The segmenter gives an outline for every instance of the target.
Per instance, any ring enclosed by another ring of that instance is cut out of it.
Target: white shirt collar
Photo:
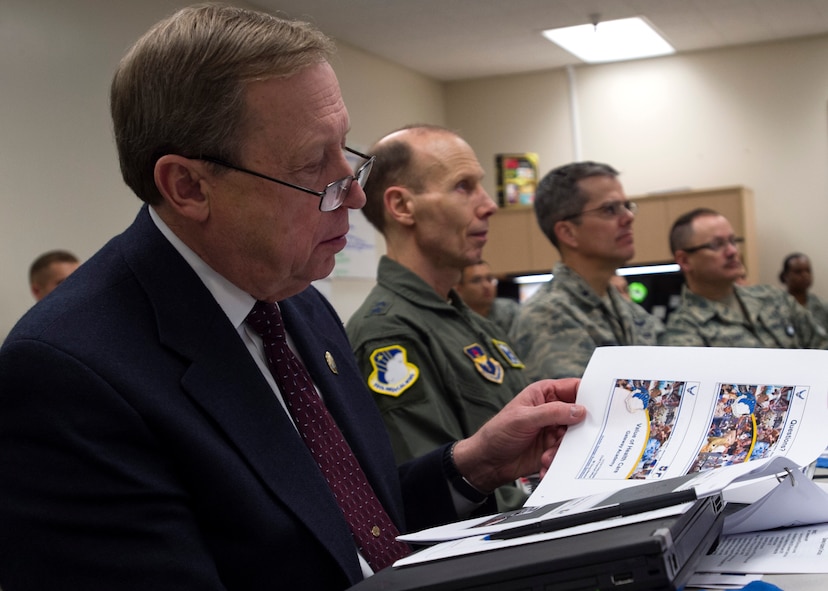
[[[235,328],[239,330],[255,303],[255,298],[236,286],[212,268],[180,239],[165,223],[156,212],[153,207],[148,207],[151,218],[159,230],[191,267],[214,297]]]

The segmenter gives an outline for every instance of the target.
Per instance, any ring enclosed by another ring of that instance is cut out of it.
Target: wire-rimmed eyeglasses
[[[639,208],[635,202],[628,200],[622,200],[605,203],[598,207],[581,211],[581,212],[562,217],[560,221],[567,221],[581,216],[585,214],[594,213],[605,219],[611,219],[619,217],[629,212],[634,215]]]
[[[695,246],[679,249],[687,253],[693,253],[703,249],[707,249],[715,252],[719,252],[728,245],[736,246],[744,242],[744,238],[732,236],[726,238],[719,237],[709,242]]]
[[[351,187],[353,181],[356,180],[360,187],[364,187],[375,161],[375,157],[361,153],[346,146],[344,150],[366,160],[353,174],[334,181],[328,184],[321,192],[268,176],[264,174],[241,167],[218,158],[207,156],[201,156],[196,159],[215,164],[227,168],[251,175],[320,197],[319,210],[325,212],[337,210],[345,200]]]

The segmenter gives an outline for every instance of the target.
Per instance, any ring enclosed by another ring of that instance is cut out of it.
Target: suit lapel
[[[363,380],[341,323],[332,311],[328,314],[324,312],[327,304],[313,288],[280,303],[286,326],[314,382],[324,397],[326,406],[344,435],[379,499],[401,531],[404,523],[400,502],[399,482],[396,476],[396,467],[387,434],[379,412]],[[335,363],[336,371],[331,368],[331,359]]]
[[[219,426],[265,483],[342,563],[343,569],[356,568],[355,551],[348,527],[321,473],[291,422],[234,330],[229,330],[239,343],[227,347],[218,355],[210,346],[197,355],[182,381],[182,385],[189,394]],[[210,326],[203,335],[206,343],[230,342],[223,326]]]
[[[319,469],[231,323],[196,274],[156,228],[145,211],[134,225],[139,235],[137,241],[143,245],[141,255],[129,261],[136,275],[153,303],[161,342],[189,361],[189,367],[182,376],[181,387],[209,417],[251,468],[272,491],[315,535],[337,560],[353,580],[360,580],[361,574],[349,529]]]

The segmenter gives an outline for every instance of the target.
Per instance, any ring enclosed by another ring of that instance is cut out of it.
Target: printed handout
[[[828,573],[828,523],[791,528],[722,536],[715,550],[702,558],[696,568],[697,572],[748,573]]]
[[[669,347],[603,347],[595,350],[578,391],[578,402],[587,406],[587,420],[568,429],[549,471],[526,504],[536,506],[635,485],[658,479],[676,477],[698,472],[715,480],[716,469],[729,465],[728,481],[734,480],[734,471],[746,474],[774,457],[785,457],[800,468],[814,462],[828,445],[828,351],[806,350]]]

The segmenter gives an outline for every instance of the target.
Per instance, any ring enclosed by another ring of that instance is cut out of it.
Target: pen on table
[[[492,533],[483,538],[489,540],[506,540],[533,534],[553,532],[570,527],[599,521],[611,518],[632,515],[694,501],[698,498],[694,488],[672,492],[633,500],[600,507],[582,512],[560,516]]]

